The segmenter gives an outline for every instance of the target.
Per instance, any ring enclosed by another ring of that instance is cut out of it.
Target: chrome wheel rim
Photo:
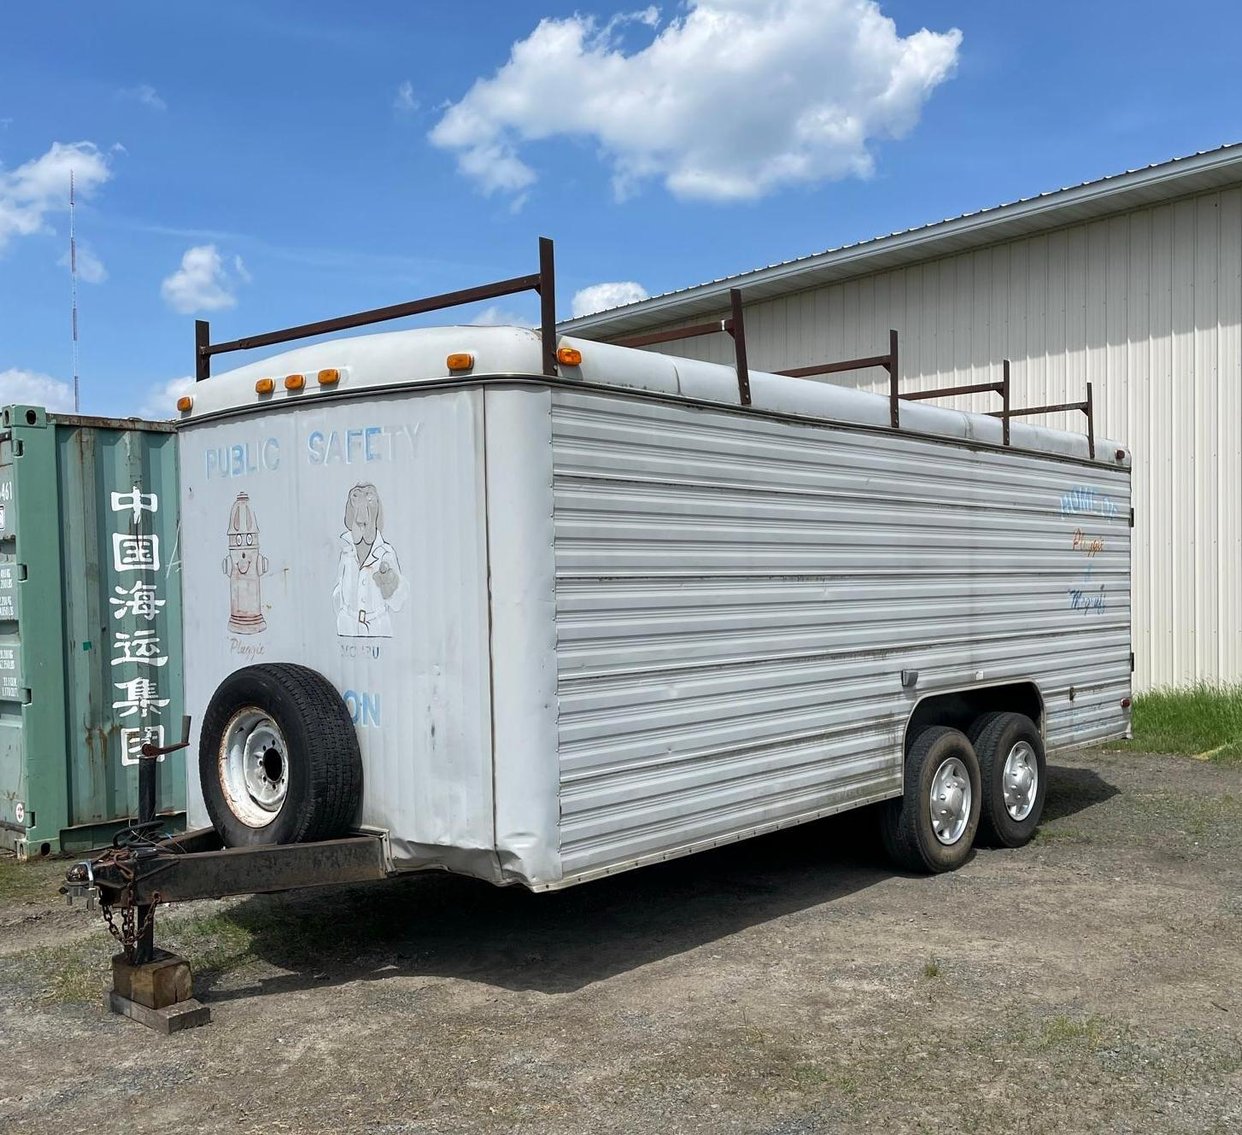
[[[1019,741],[1011,749],[1006,759],[1003,772],[1003,785],[1004,805],[1009,816],[1016,821],[1023,821],[1030,815],[1034,807],[1038,790],[1038,763],[1033,747],[1025,741]]]
[[[969,775],[963,762],[954,756],[942,762],[933,776],[929,799],[932,827],[937,840],[944,845],[952,845],[960,840],[968,824],[971,809],[972,793]]]
[[[288,782],[288,747],[280,728],[266,712],[256,707],[244,707],[234,714],[224,732],[219,754],[220,782],[230,810],[242,823],[255,828],[264,827],[275,819],[286,798]]]

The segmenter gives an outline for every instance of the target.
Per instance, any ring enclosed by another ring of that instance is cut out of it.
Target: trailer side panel
[[[1031,680],[1043,697],[1049,749],[1123,735],[1130,673],[1129,472],[1031,453],[943,443],[902,433],[824,427],[617,395],[559,389],[552,393],[561,842],[565,882],[899,793],[905,724],[918,699],[944,691]],[[918,671],[916,684],[902,686],[902,671]]]

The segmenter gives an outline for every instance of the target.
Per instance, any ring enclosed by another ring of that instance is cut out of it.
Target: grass
[[[20,863],[12,854],[0,852],[0,902],[47,903],[56,900],[58,887],[63,880],[66,862],[47,859]]]
[[[1055,1049],[1068,1047],[1094,1050],[1100,1046],[1105,1030],[1104,1019],[1093,1015],[1080,1020],[1061,1014],[1043,1023],[1038,1040],[1039,1047],[1046,1049]]]
[[[1225,763],[1242,762],[1242,685],[1200,684],[1192,687],[1156,690],[1135,697],[1132,713],[1133,739],[1127,746],[1137,751],[1186,754]]]
[[[394,930],[390,904],[375,901],[375,883],[362,888],[335,891],[331,902],[260,895],[209,913],[182,906],[157,913],[157,946],[186,957],[191,963],[196,984],[207,985],[259,963],[295,968],[356,967],[359,942],[389,941]],[[110,979],[109,959],[120,947],[99,924],[92,935],[63,944],[37,948],[26,954],[43,984],[41,1000],[54,1004],[97,1001]],[[42,899],[55,890],[38,889],[38,881],[23,882],[22,870],[43,865],[24,864],[13,866],[12,877]],[[756,1029],[756,1044],[764,1042],[763,1034]]]
[[[1136,794],[1131,797],[1136,814],[1142,818],[1145,824],[1167,836],[1180,835],[1206,845],[1223,847],[1230,846],[1242,816],[1242,800],[1227,792],[1214,796],[1168,792]]]
[[[1077,828],[1060,826],[1054,827],[1045,822],[1034,834],[1033,840],[1036,844],[1045,845],[1057,843],[1076,844],[1092,844],[1092,837]]]
[[[196,977],[228,974],[254,961],[252,932],[241,926],[226,912],[163,918],[160,924],[160,947],[189,958]],[[111,979],[110,958],[121,948],[110,935],[96,934],[71,943],[32,951],[29,957],[43,977],[42,1002],[52,1004],[98,1001]]]

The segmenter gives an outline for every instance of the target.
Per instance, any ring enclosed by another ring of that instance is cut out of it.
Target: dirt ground
[[[214,1013],[211,1025],[164,1039],[101,1009],[110,945],[99,917],[60,906],[53,890],[64,864],[0,865],[0,1131],[433,1133],[464,1132],[770,1132],[1240,1132],[1242,1119],[1242,767],[1131,753],[1087,752],[1053,762],[1046,820],[1032,845],[1019,851],[980,850],[960,872],[936,878],[895,875],[886,865],[865,811],[553,895],[534,895],[431,874],[360,888],[184,908],[161,916],[160,939],[197,962],[196,991]]]

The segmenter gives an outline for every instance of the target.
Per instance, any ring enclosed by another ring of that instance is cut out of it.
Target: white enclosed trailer
[[[1042,753],[1127,735],[1130,673],[1130,453],[1112,442],[929,406],[895,401],[817,382],[562,337],[551,368],[548,337],[518,328],[459,326],[343,338],[304,347],[201,381],[182,405],[180,441],[187,703],[199,723],[199,776],[189,775],[189,815],[236,845],[331,835],[347,828],[384,833],[391,869],[440,868],[549,890],[884,800],[888,843],[906,865],[954,867],[968,851],[978,817],[1001,843],[1024,843],[1038,820],[1046,783]],[[276,823],[310,792],[332,797],[319,823],[295,832]],[[310,668],[320,685],[277,690],[289,665]],[[301,750],[353,746],[350,768]],[[299,704],[332,698],[298,723]]]

